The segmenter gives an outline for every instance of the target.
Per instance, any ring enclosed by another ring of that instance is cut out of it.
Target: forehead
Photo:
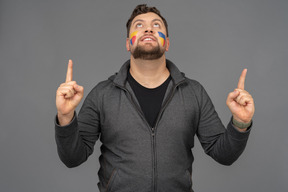
[[[148,12],[150,13],[141,14],[137,16],[132,20],[132,25],[135,21],[140,20],[142,20],[148,22],[153,20],[158,19],[163,23],[163,20],[156,14],[152,12]]]

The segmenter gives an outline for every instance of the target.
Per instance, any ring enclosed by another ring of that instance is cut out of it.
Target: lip
[[[145,35],[147,36],[144,36],[139,40],[144,41],[144,39],[149,38],[153,39],[152,40],[152,41],[156,41],[156,38],[155,37],[150,35]]]

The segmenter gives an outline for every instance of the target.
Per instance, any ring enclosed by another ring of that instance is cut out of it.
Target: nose
[[[145,30],[145,33],[152,33],[153,35],[154,31],[153,30],[150,26],[146,28],[148,29]]]

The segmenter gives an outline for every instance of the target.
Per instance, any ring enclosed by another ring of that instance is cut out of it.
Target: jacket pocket
[[[118,169],[114,169],[111,174],[111,175],[107,184],[106,191],[107,192],[112,192],[112,187],[115,181],[116,176],[117,178],[118,173]]]

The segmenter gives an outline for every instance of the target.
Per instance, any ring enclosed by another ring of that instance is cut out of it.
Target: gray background
[[[224,124],[228,122],[231,115],[225,103],[228,93],[236,87],[240,73],[244,67],[248,68],[246,87],[255,99],[256,109],[253,128],[245,151],[235,164],[229,167],[218,164],[204,153],[198,141],[194,149],[195,161],[193,165],[193,179],[195,191],[200,192],[214,191],[218,192],[227,191],[239,192],[248,191],[274,191],[281,192],[288,191],[287,183],[288,179],[287,128],[288,88],[287,83],[288,61],[288,0],[204,0],[182,1],[171,0],[143,1],[129,0],[99,1],[85,0],[81,1],[35,0],[18,1],[14,0],[0,0],[0,85],[1,95],[0,120],[1,124],[0,141],[0,192],[49,192],[53,191],[86,192],[98,191],[97,186],[98,178],[97,173],[99,166],[98,160],[100,142],[96,144],[94,153],[87,162],[76,168],[68,169],[60,161],[57,154],[54,136],[55,94],[58,85],[64,81],[68,59],[74,59],[74,79],[85,88],[85,97],[97,82],[107,79],[130,57],[125,48],[126,29],[125,24],[135,6],[140,3],[146,3],[159,8],[169,25],[171,47],[167,55],[188,77],[198,80],[207,90]]]

